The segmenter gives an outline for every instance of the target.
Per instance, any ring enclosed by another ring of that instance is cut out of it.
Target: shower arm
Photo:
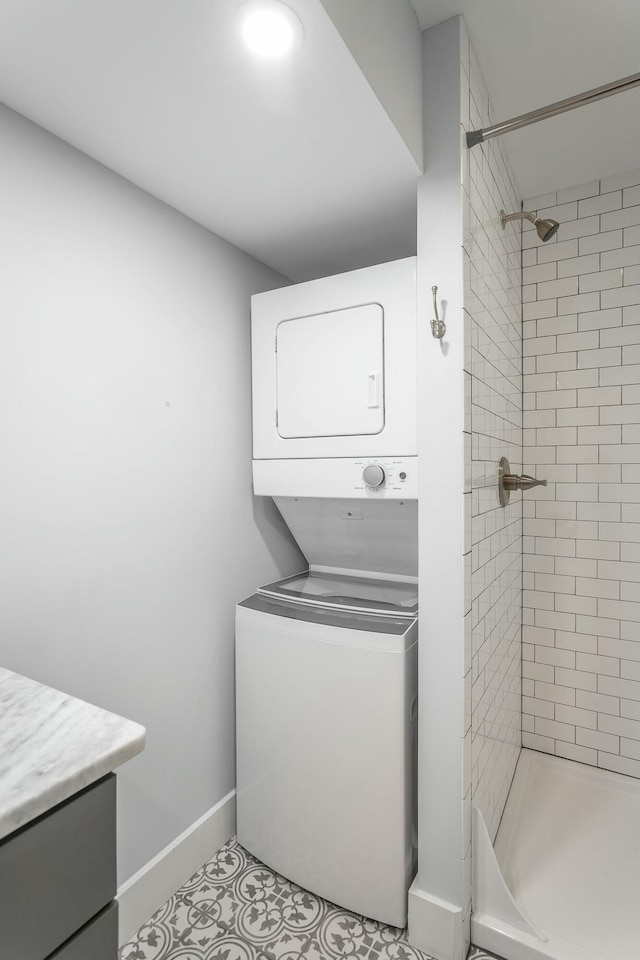
[[[610,96],[632,89],[640,84],[640,72],[559,101],[488,127],[467,132],[466,138],[467,146],[470,148],[489,139],[504,134]]]
[[[502,225],[508,222],[520,219],[526,219],[535,225],[540,220],[533,213],[525,211],[521,211],[510,214],[503,213],[505,212],[500,210],[500,217]]]

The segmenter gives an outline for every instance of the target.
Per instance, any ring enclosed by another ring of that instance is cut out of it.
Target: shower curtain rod
[[[621,79],[562,100],[503,122],[481,129],[468,132],[466,136],[467,146],[472,147],[489,139],[529,125],[545,119],[624,91],[632,89],[640,84],[640,72]]]

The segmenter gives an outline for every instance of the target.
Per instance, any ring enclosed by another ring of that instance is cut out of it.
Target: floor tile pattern
[[[405,931],[378,923],[346,911],[305,891],[263,865],[244,850],[234,838],[222,847],[120,950],[120,960],[342,960],[432,960],[408,944]],[[477,960],[486,956],[478,953]]]

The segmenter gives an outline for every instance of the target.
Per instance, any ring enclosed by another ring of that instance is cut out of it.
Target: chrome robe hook
[[[438,286],[432,286],[433,303],[434,317],[431,321],[431,328],[433,337],[437,339],[442,339],[446,331],[446,326],[444,320],[440,320],[438,315],[437,298],[437,294]]]

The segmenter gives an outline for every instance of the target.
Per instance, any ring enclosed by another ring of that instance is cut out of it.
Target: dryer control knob
[[[367,487],[376,488],[382,485],[385,480],[385,471],[381,466],[374,464],[370,464],[364,468],[363,475],[363,479]]]

